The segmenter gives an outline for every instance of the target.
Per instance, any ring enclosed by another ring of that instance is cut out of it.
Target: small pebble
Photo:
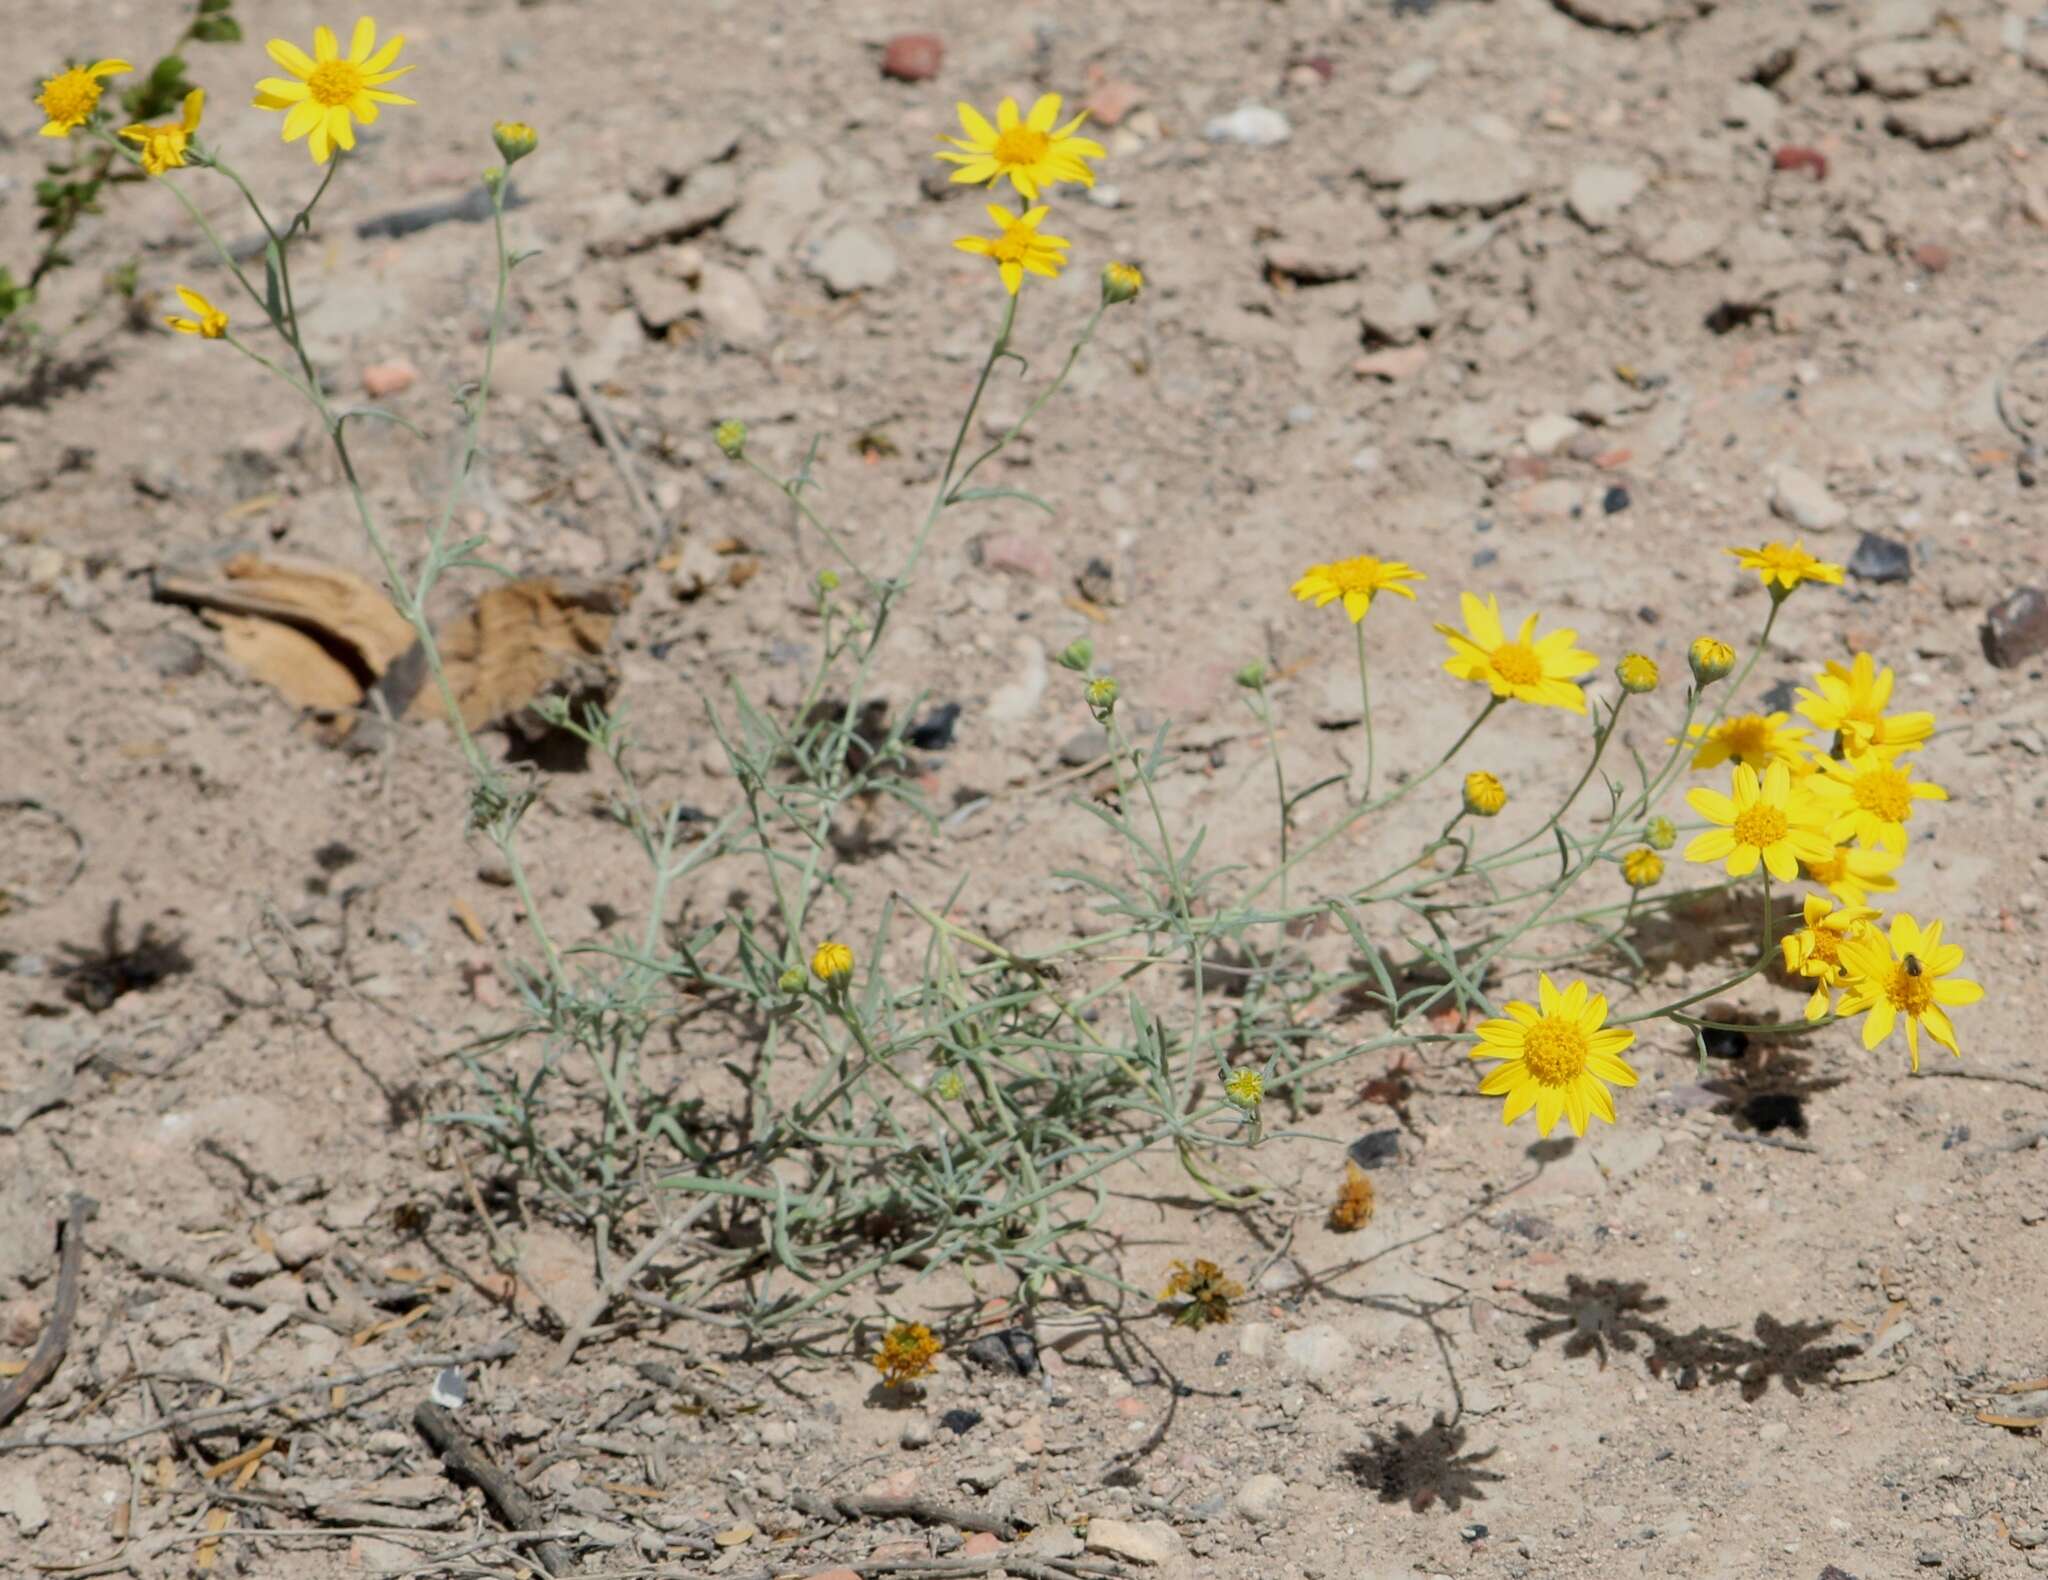
[[[880,67],[884,76],[903,82],[916,82],[930,79],[938,73],[944,56],[943,42],[938,36],[926,33],[899,34],[887,41]]]
[[[1610,516],[1628,509],[1631,503],[1631,495],[1626,487],[1619,485],[1612,485],[1602,495],[1602,509],[1605,514]]]

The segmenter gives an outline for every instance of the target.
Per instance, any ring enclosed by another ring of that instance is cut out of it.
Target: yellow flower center
[[[1000,263],[1021,263],[1028,254],[1036,239],[1035,229],[1021,224],[1014,224],[1006,228],[1002,236],[992,243],[993,256]]]
[[[993,156],[1002,166],[1033,166],[1044,157],[1051,145],[1051,140],[1048,134],[1021,124],[1000,132],[994,146]]]
[[[1738,813],[1731,828],[1738,843],[1763,848],[1771,846],[1784,838],[1788,828],[1788,821],[1784,812],[1778,808],[1762,803],[1756,803]]]
[[[1581,1027],[1574,1021],[1555,1016],[1547,1016],[1525,1029],[1522,1062],[1529,1075],[1542,1086],[1565,1087],[1583,1073],[1590,1053],[1590,1045]]]
[[[342,59],[320,62],[305,81],[312,101],[329,108],[342,107],[352,102],[366,88],[365,73],[357,63]]]
[[[1324,568],[1329,580],[1345,594],[1356,592],[1371,595],[1381,588],[1381,561],[1365,555],[1333,563]]]
[[[46,81],[38,102],[52,121],[61,124],[80,124],[91,114],[102,96],[102,83],[82,69],[72,68]]]
[[[1761,716],[1747,715],[1730,720],[1720,728],[1721,739],[1731,755],[1754,766],[1769,755],[1769,730],[1767,722]]]
[[[1812,557],[1803,550],[1779,544],[1771,544],[1763,547],[1759,556],[1773,572],[1789,571],[1800,572],[1813,563]]]
[[[1911,797],[1908,778],[1905,773],[1890,767],[1876,767],[1861,774],[1854,784],[1854,798],[1858,808],[1888,822],[1902,822],[1910,815]]]
[[[1818,960],[1832,967],[1838,967],[1841,962],[1839,953],[1841,940],[1840,935],[1827,927],[1817,927],[1810,930],[1810,958]]]
[[[1886,986],[1886,995],[1892,1006],[1900,1013],[1910,1017],[1921,1017],[1934,1005],[1934,980],[1923,971],[1920,975],[1911,974],[1902,963],[1893,965]]]
[[[1532,647],[1522,642],[1509,642],[1495,649],[1490,657],[1492,666],[1498,675],[1511,685],[1526,686],[1538,684],[1543,678],[1542,661]]]

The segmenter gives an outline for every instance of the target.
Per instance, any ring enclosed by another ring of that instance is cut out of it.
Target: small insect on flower
[[[1339,1233],[1354,1232],[1372,1221],[1376,1205],[1374,1188],[1370,1178],[1354,1161],[1347,1159],[1345,1175],[1328,1216],[1329,1227]]]
[[[375,20],[363,16],[354,26],[348,56],[341,55],[335,34],[325,26],[316,27],[312,56],[285,39],[273,38],[266,44],[270,58],[292,75],[288,78],[270,77],[258,81],[254,107],[286,112],[281,135],[287,143],[306,138],[313,162],[326,164],[336,147],[346,151],[355,148],[354,122],[374,123],[383,104],[410,106],[414,100],[385,90],[383,85],[413,70],[411,66],[391,69],[404,45],[404,36],[394,36],[378,48]]]
[[[1463,781],[1461,794],[1465,810],[1472,815],[1482,817],[1494,817],[1503,810],[1509,798],[1502,782],[1492,774],[1482,771],[1475,771],[1466,775]]]
[[[1466,632],[1438,622],[1434,628],[1447,639],[1453,653],[1443,667],[1456,678],[1488,685],[1495,697],[1541,706],[1552,706],[1583,714],[1586,710],[1583,691],[1573,680],[1599,666],[1597,655],[1574,647],[1576,632],[1566,628],[1536,638],[1537,614],[1529,615],[1511,641],[1504,632],[1497,598],[1490,595],[1483,601],[1467,591],[1459,599]]]
[[[1693,640],[1688,649],[1688,662],[1698,686],[1703,687],[1728,675],[1735,667],[1737,656],[1733,648],[1713,637],[1703,635]]]
[[[1191,1267],[1179,1259],[1172,1263],[1172,1274],[1160,1297],[1161,1301],[1178,1300],[1185,1302],[1175,1316],[1175,1325],[1198,1330],[1212,1324],[1228,1324],[1232,1319],[1231,1302],[1244,1296],[1244,1287],[1227,1276],[1219,1266],[1207,1259],[1197,1259]]]
[[[850,978],[855,968],[855,958],[851,949],[843,943],[829,939],[820,943],[814,952],[810,964],[813,974],[828,986],[840,985]]]
[[[961,251],[990,258],[997,263],[1004,286],[1011,295],[1017,295],[1026,272],[1054,279],[1068,261],[1066,254],[1072,242],[1062,237],[1039,233],[1038,228],[1050,210],[1043,204],[1017,215],[992,204],[985,211],[1000,234],[993,238],[974,236],[958,238],[953,245]]]
[[[895,1389],[935,1371],[934,1360],[943,1350],[939,1342],[926,1325],[919,1323],[897,1323],[886,1332],[878,1350],[872,1357],[872,1363],[881,1374],[884,1386]]]
[[[1058,94],[1045,94],[1036,101],[1028,114],[1021,117],[1015,100],[1007,97],[999,104],[994,125],[964,101],[955,105],[966,137],[941,137],[957,151],[939,151],[934,157],[959,166],[950,179],[955,183],[992,185],[1005,177],[1026,202],[1036,202],[1042,189],[1066,181],[1093,187],[1094,176],[1085,160],[1107,157],[1103,145],[1075,134],[1087,118],[1085,111],[1063,125],[1057,124],[1062,101]]]
[[[165,319],[166,324],[175,331],[210,339],[224,338],[229,326],[229,316],[198,293],[180,285],[175,292],[194,317],[170,316]]]
[[[1231,1102],[1246,1110],[1256,1110],[1262,1101],[1264,1082],[1260,1070],[1244,1067],[1232,1071],[1223,1083],[1223,1090]]]
[[[118,135],[139,146],[141,163],[148,174],[161,177],[168,169],[185,167],[188,144],[200,125],[205,96],[204,90],[195,88],[184,97],[181,121],[162,125],[138,124],[124,127]]]
[[[1758,548],[1730,548],[1723,551],[1737,558],[1742,568],[1756,571],[1775,602],[1781,601],[1805,581],[1840,586],[1845,575],[1843,566],[1821,561],[1803,549],[1803,540],[1796,540],[1790,545],[1771,541]]]
[[[55,138],[69,137],[70,132],[86,122],[98,107],[104,90],[102,79],[130,72],[134,69],[130,63],[116,59],[105,59],[84,67],[72,67],[44,81],[35,102],[48,118],[38,135]]]
[[[1984,996],[1980,983],[1951,976],[1965,961],[1961,947],[1942,943],[1943,922],[1935,920],[1923,929],[1909,913],[1893,915],[1888,934],[1872,925],[1841,946],[1842,965],[1849,984],[1837,1010],[1844,1017],[1868,1012],[1861,1036],[1865,1049],[1874,1049],[1889,1036],[1899,1020],[1904,1019],[1912,1069],[1918,1071],[1920,1029],[1959,1057],[1960,1051],[1946,1009],[1974,1003]]]
[[[1633,694],[1646,694],[1654,691],[1659,684],[1660,672],[1654,661],[1641,653],[1632,653],[1625,656],[1616,666],[1616,678],[1624,691]]]
[[[1101,279],[1102,301],[1105,306],[1117,305],[1135,299],[1143,289],[1144,279],[1141,270],[1134,265],[1113,261],[1103,267]]]
[[[1629,887],[1639,890],[1652,886],[1661,880],[1664,869],[1663,859],[1655,851],[1646,845],[1636,847],[1626,852],[1621,861],[1622,876]]]
[[[1345,615],[1355,624],[1365,617],[1377,593],[1390,592],[1414,601],[1416,593],[1403,583],[1428,579],[1404,562],[1365,555],[1310,566],[1290,589],[1297,601],[1312,602],[1318,609],[1341,598]]]

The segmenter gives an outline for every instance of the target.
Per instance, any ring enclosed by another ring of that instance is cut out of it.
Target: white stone
[[[726,265],[707,263],[700,277],[696,304],[711,332],[729,347],[750,348],[763,344],[770,338],[772,325],[768,310],[755,286],[745,273]]]
[[[40,1531],[49,1521],[48,1505],[37,1483],[29,1460],[17,1458],[0,1464],[0,1515],[11,1516],[22,1537],[30,1537]]]
[[[1239,1486],[1232,1499],[1232,1506],[1238,1514],[1254,1524],[1263,1524],[1275,1519],[1281,1512],[1287,1489],[1285,1481],[1277,1474],[1263,1473],[1252,1477]]]
[[[1573,214],[1590,229],[1603,229],[1615,223],[1622,213],[1642,192],[1646,184],[1644,175],[1630,167],[1610,164],[1589,164],[1574,171],[1570,183],[1567,202]]]
[[[1246,104],[1226,115],[1211,119],[1204,127],[1204,137],[1210,142],[1228,142],[1250,147],[1273,147],[1290,140],[1292,130],[1290,121],[1282,112],[1265,106]]]
[[[1774,514],[1807,531],[1826,531],[1841,525],[1848,517],[1848,509],[1832,498],[1823,483],[1796,467],[1787,464],[1778,466],[1773,473],[1769,505]]]
[[[842,295],[885,287],[895,278],[899,267],[896,254],[886,239],[869,226],[852,224],[839,228],[807,250],[806,265],[822,281],[833,295]]]
[[[1316,1324],[1287,1334],[1282,1345],[1283,1361],[1289,1370],[1309,1380],[1327,1379],[1348,1368],[1353,1362],[1353,1350],[1348,1337],[1328,1324]]]
[[[1581,424],[1574,419],[1561,413],[1546,413],[1532,419],[1524,429],[1523,441],[1532,454],[1544,457],[1554,456],[1568,444],[1581,430]]]
[[[1154,1567],[1168,1564],[1185,1557],[1187,1548],[1172,1527],[1161,1520],[1136,1522],[1096,1516],[1089,1521],[1086,1536],[1086,1551],[1124,1559],[1137,1564]]]
[[[1755,82],[1742,82],[1732,87],[1724,101],[1722,120],[1728,126],[1750,129],[1760,140],[1769,141],[1777,129],[1782,107],[1775,93]]]

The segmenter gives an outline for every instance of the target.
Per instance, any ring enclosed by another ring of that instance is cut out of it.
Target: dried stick
[[[422,1401],[414,1412],[414,1426],[439,1453],[452,1480],[479,1488],[502,1522],[513,1531],[545,1528],[545,1521],[538,1505],[512,1477],[498,1468],[480,1444],[461,1427],[448,1409],[430,1401]],[[548,1537],[534,1540],[534,1550],[542,1566],[553,1576],[568,1574],[576,1564],[562,1544]]]
[[[52,1320],[23,1372],[0,1391],[0,1425],[4,1425],[25,1405],[30,1396],[55,1374],[67,1349],[77,1305],[83,1246],[83,1232],[88,1202],[82,1194],[71,1195],[66,1219],[60,1230],[61,1257]]]
[[[228,1405],[190,1409],[166,1415],[142,1427],[102,1436],[68,1438],[24,1436],[0,1440],[0,1453],[27,1448],[62,1448],[88,1451],[122,1444],[157,1433],[233,1419],[307,1393],[320,1392],[336,1387],[353,1387],[393,1374],[505,1359],[517,1353],[516,1341],[500,1340],[466,1351],[424,1355],[366,1370],[333,1373]]]
[[[1014,1540],[1020,1528],[1008,1518],[984,1514],[979,1511],[943,1504],[915,1496],[906,1497],[846,1495],[834,1498],[799,1490],[791,1496],[792,1506],[807,1515],[839,1522],[861,1518],[884,1519],[902,1517],[928,1524],[948,1525],[963,1530],[993,1534],[1005,1540]]]
[[[720,1198],[707,1194],[688,1211],[656,1232],[626,1266],[604,1279],[596,1298],[577,1323],[565,1333],[550,1363],[552,1372],[560,1373],[568,1367],[581,1344],[601,1321],[621,1292],[633,1284],[653,1259],[698,1221]]]
[[[116,1247],[115,1251],[142,1278],[176,1284],[207,1295],[226,1306],[259,1311],[269,1309],[275,1301],[237,1288],[225,1282],[174,1267],[145,1264],[131,1254]],[[354,1336],[359,1326],[344,1317],[299,1306],[286,1307],[291,1319],[317,1325],[344,1336]]]
[[[601,397],[580,376],[573,365],[565,363],[563,369],[564,382],[582,410],[620,477],[633,507],[648,535],[651,553],[660,553],[665,533],[661,517],[643,488],[630,451],[626,447]]]

